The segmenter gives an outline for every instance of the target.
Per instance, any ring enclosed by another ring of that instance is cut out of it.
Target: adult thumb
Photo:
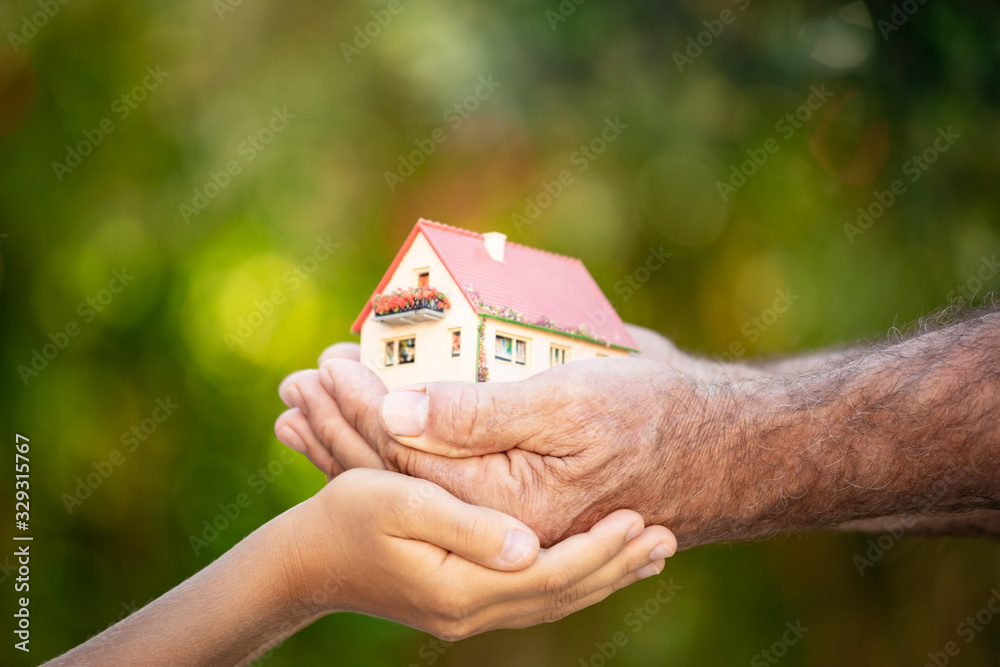
[[[476,456],[505,451],[522,445],[537,433],[538,422],[535,418],[540,402],[530,400],[534,392],[524,383],[493,383],[441,382],[411,386],[388,393],[381,399],[380,416],[383,427],[392,438],[404,445],[430,453],[456,458]]]

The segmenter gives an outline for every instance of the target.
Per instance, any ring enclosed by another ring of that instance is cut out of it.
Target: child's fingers
[[[635,575],[636,579],[657,574],[662,570],[665,559],[670,557],[677,551],[677,542],[672,532],[662,526],[654,525],[645,528],[639,536],[629,542],[618,555],[580,583],[580,587],[587,592],[598,589]]]
[[[539,541],[534,532],[522,522],[498,511],[465,503],[431,482],[400,476],[396,492],[399,511],[393,513],[387,531],[398,537],[427,542],[492,570],[511,571],[523,569],[535,561],[539,551]]]
[[[611,586],[605,586],[568,605],[554,609],[536,613],[528,616],[501,622],[493,628],[523,628],[545,623],[555,622],[571,614],[603,601],[615,591]]]
[[[661,526],[650,526],[626,544],[623,539],[617,552],[605,551],[605,558],[599,562],[596,570],[586,573],[594,564],[584,566],[580,561],[574,574],[572,569],[563,570],[564,581],[569,582],[561,587],[545,586],[526,591],[523,597],[498,606],[493,623],[499,625],[504,625],[504,616],[508,619],[507,624],[518,618],[531,618],[547,615],[560,618],[582,607],[578,601],[588,599],[597,592],[606,589],[609,593],[626,584],[648,575],[662,570],[664,558],[671,556],[676,549],[676,541],[672,533]],[[550,553],[575,538],[584,536],[578,535],[565,540],[540,556],[534,570],[553,566],[548,560]],[[582,541],[576,541],[572,548],[584,548],[588,546]],[[564,559],[562,567],[566,567]]]
[[[517,598],[527,599],[544,596],[558,596],[570,590],[613,559],[624,549],[630,538],[640,535],[645,523],[639,514],[630,510],[618,510],[598,522],[586,533],[574,535],[553,546],[541,555],[536,566],[522,577],[513,593]]]
[[[657,574],[663,571],[665,564],[665,560],[659,560],[645,566],[638,571],[631,572],[609,586],[601,587],[569,605],[559,608],[541,612],[494,626],[512,628],[528,627],[537,624],[555,622],[571,614],[603,601],[613,593],[651,575],[653,571]],[[643,575],[642,570],[650,567],[649,573]]]
[[[658,560],[645,566],[638,571],[630,572],[612,584],[601,587],[570,604],[561,607],[540,612],[528,616],[510,620],[492,627],[501,627],[514,628],[527,627],[543,623],[555,622],[571,614],[601,602],[615,592],[648,576],[654,571],[658,574],[665,567],[665,560]],[[649,568],[649,572],[643,576],[642,570]]]

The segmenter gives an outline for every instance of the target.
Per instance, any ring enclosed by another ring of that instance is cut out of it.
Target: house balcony
[[[438,308],[424,304],[415,304],[414,306],[395,312],[388,313],[380,315],[374,315],[373,320],[391,326],[397,326],[430,321],[438,321],[445,318],[444,308]]]
[[[424,286],[406,289],[398,289],[389,293],[375,295],[372,300],[373,320],[391,326],[396,326],[442,320],[451,305],[447,295],[430,286]]]

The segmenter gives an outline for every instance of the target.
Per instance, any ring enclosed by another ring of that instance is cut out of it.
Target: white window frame
[[[532,339],[503,332],[496,332],[494,339],[494,358],[497,362],[521,368],[530,368],[531,364],[531,340]],[[511,340],[511,355],[510,359],[506,359],[498,355],[496,348],[498,338],[503,338]],[[517,342],[524,343],[524,363],[520,363],[516,361]]]
[[[550,344],[550,353],[549,364],[550,368],[560,365],[564,365],[571,360],[571,347],[555,344]],[[558,363],[553,363],[553,353],[557,351],[562,352],[562,360]]]
[[[462,350],[462,328],[453,328],[448,330],[448,358],[460,358]],[[453,343],[454,333],[459,333],[459,354],[454,354]]]
[[[382,368],[389,368],[414,364],[416,360],[416,333],[382,340],[381,357],[381,364]],[[400,351],[400,341],[413,340],[414,357],[411,361],[405,362],[401,360]],[[386,353],[387,347],[392,344],[393,356],[393,363],[387,363]]]
[[[424,267],[422,268],[414,269],[413,274],[413,286],[418,288],[419,284],[419,280],[421,275],[426,273],[428,276],[428,287],[430,284],[430,277],[431,271],[430,267]]]

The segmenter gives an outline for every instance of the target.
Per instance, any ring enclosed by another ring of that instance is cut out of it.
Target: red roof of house
[[[495,261],[488,255],[481,234],[422,219],[417,223],[376,289],[375,294],[381,294],[419,232],[423,234],[476,312],[489,315],[507,307],[521,314],[517,321],[536,325],[545,318],[551,323],[542,327],[578,331],[582,325],[586,327],[584,335],[618,347],[635,349],[636,345],[620,318],[581,260],[509,242],[505,244],[503,263]],[[373,308],[370,299],[352,327],[352,332],[357,333]]]

